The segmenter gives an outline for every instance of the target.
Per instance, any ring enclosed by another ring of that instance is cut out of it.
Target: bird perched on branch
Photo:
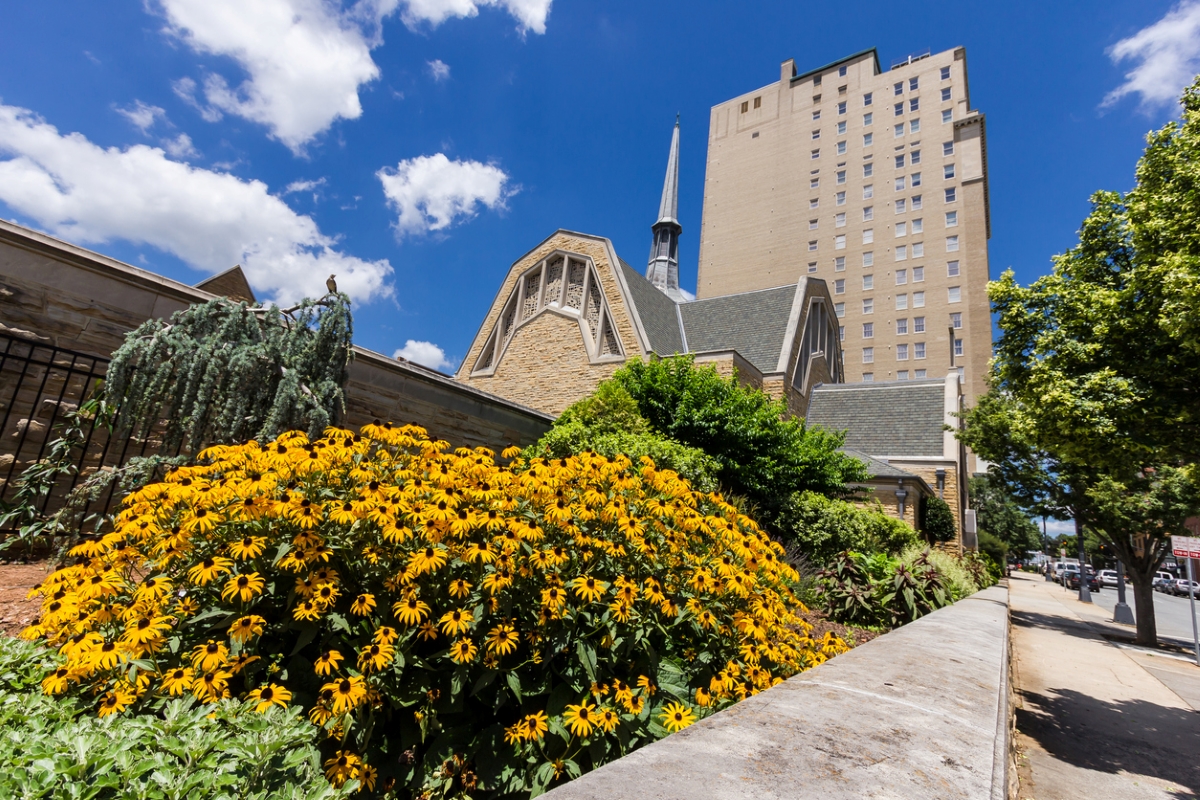
[[[331,274],[327,280],[326,285],[329,293],[336,294],[338,290],[337,285],[335,279],[335,274]]]

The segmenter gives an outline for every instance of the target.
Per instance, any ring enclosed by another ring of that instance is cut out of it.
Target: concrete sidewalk
[[[1095,610],[1038,576],[1016,574],[1009,581],[1010,594],[1020,800],[1127,799],[1177,800],[1200,797],[1200,674],[1200,668],[1185,660],[1143,649],[1114,645],[1100,636],[1106,627]]]

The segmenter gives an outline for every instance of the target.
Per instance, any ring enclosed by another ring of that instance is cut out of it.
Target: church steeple
[[[679,288],[678,265],[678,241],[682,228],[677,219],[678,211],[679,135],[680,135],[678,114],[672,137],[658,219],[652,227],[653,239],[646,275],[647,279],[655,286],[677,302],[683,302],[684,298]]]

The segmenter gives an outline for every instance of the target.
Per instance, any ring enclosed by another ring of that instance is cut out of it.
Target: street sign
[[[1176,558],[1186,558],[1200,559],[1200,537],[1172,536],[1172,550]]]

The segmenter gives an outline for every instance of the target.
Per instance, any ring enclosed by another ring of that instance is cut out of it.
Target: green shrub
[[[59,661],[52,652],[13,638],[0,637],[0,798],[188,798],[288,798],[317,800],[348,797],[354,784],[335,790],[324,778],[317,749],[318,729],[300,716],[300,709],[273,709],[264,715],[253,712],[253,704],[228,700],[204,707],[191,698],[166,701],[156,714],[135,717],[111,716],[101,720],[86,712],[73,698],[58,699],[44,695],[39,684],[47,668]]]
[[[911,566],[923,561],[933,566],[941,577],[951,602],[958,600],[975,593],[981,588],[965,565],[964,560],[953,554],[921,545],[915,545],[904,551],[899,558],[902,563]]]
[[[826,564],[843,551],[875,552],[897,554],[918,542],[917,534],[907,523],[887,515],[877,503],[872,507],[863,508],[844,500],[829,498],[814,492],[799,492],[793,494],[778,515],[776,522],[777,533],[786,541],[793,544],[811,560],[818,564]]]
[[[1006,562],[1008,551],[1008,546],[1002,540],[981,528],[977,532],[979,552],[987,555],[995,564],[1002,564]]]
[[[954,541],[957,535],[953,513],[945,501],[938,497],[926,496],[922,498],[920,509],[920,529],[930,543]]]
[[[930,552],[925,550],[921,557],[907,561],[881,553],[869,554],[846,552],[837,557],[821,575],[827,613],[838,622],[866,627],[889,628],[904,624],[952,602],[942,575],[929,558]]]

